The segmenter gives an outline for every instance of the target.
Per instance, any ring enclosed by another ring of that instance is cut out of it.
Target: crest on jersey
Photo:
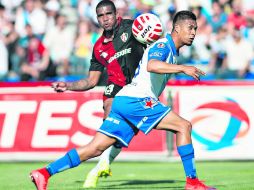
[[[156,46],[159,48],[164,48],[165,46],[165,44],[164,43],[160,43]]]
[[[105,52],[101,52],[100,56],[104,58],[105,60],[106,58],[108,55],[109,54]]]
[[[121,36],[121,40],[124,42],[126,42],[128,38],[128,33],[123,33]]]

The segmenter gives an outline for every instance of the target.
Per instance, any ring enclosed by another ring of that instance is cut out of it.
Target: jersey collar
[[[179,56],[179,51],[177,51],[173,40],[170,34],[168,34],[167,32],[166,37],[169,43],[168,45],[170,46],[170,50],[171,48],[174,56],[175,55]]]

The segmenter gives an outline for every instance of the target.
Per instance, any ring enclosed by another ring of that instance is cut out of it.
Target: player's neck
[[[180,40],[175,32],[172,32],[171,35],[173,41],[175,45],[177,51],[184,45]]]

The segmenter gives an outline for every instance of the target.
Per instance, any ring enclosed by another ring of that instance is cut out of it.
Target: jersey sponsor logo
[[[159,52],[154,52],[149,55],[152,56],[161,57],[163,54]]]
[[[114,88],[114,84],[111,84],[105,88],[105,93],[104,91],[105,95],[111,95],[111,93],[112,93]]]
[[[123,42],[126,42],[128,38],[128,33],[123,33],[120,37]]]
[[[114,56],[113,56],[109,59],[108,63],[110,63],[116,59],[127,54],[130,54],[131,52],[131,48],[126,48],[128,49],[125,49],[121,51],[115,53]]]

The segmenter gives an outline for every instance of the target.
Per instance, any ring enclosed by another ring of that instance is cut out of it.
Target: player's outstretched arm
[[[72,82],[55,82],[51,85],[53,89],[57,92],[63,92],[67,90],[74,91],[85,91],[93,88],[98,84],[100,77],[102,73],[99,71],[90,71],[89,74],[88,78],[79,80],[80,81]]]
[[[170,64],[165,62],[154,59],[152,59],[148,62],[147,66],[147,70],[148,72],[152,72],[162,74],[182,73],[183,73],[192,77],[197,80],[199,80],[200,75],[205,75],[205,72],[193,66],[179,65],[174,64]]]

